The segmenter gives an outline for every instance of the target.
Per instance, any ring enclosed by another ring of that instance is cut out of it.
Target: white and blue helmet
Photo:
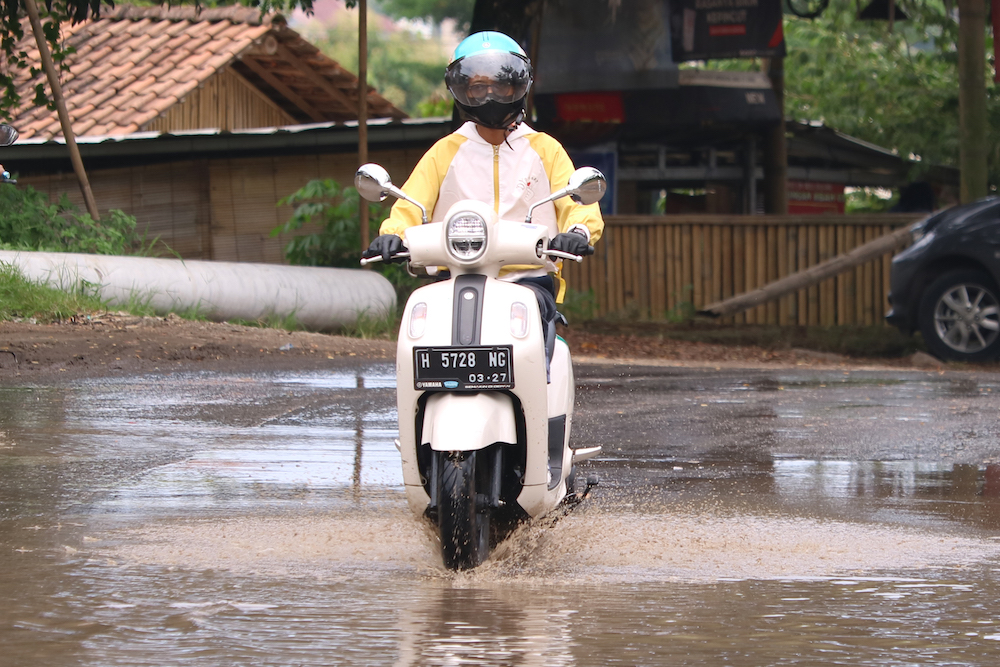
[[[471,35],[461,42],[456,49],[453,60],[446,70],[445,82],[457,105],[462,117],[489,128],[504,129],[518,124],[523,120],[526,96],[532,82],[532,68],[526,55],[517,42],[503,33],[487,31]]]

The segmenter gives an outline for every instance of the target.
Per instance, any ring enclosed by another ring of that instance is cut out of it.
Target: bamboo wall
[[[166,164],[89,171],[88,175],[93,193],[102,217],[109,209],[120,209],[137,217],[139,230],[150,240],[158,237],[183,257],[191,259],[212,257],[210,236],[211,214],[209,192],[209,173],[207,161],[184,161]],[[55,202],[64,194],[81,212],[86,210],[76,177],[73,173],[19,178],[19,187],[31,186],[49,196],[50,201]]]
[[[230,68],[220,72],[206,82],[204,86],[193,90],[180,102],[172,107],[163,115],[146,124],[141,130],[166,132],[207,128],[218,128],[225,130],[291,125],[298,122],[254,86],[250,85],[244,78]]]
[[[294,212],[291,206],[276,207],[276,202],[314,179],[332,178],[343,186],[352,185],[358,165],[356,153],[223,160],[210,160],[212,230],[212,259],[232,261],[280,263],[284,261],[284,248],[290,239],[284,234],[271,239],[271,231],[289,220]],[[392,151],[377,151],[370,153],[370,160],[384,166],[401,185],[424,152],[421,148]]]
[[[358,165],[356,153],[190,161],[117,169],[89,170],[88,175],[101,215],[112,209],[120,209],[137,217],[139,229],[150,239],[157,237],[184,258],[252,262],[282,263],[288,235],[270,236],[271,231],[289,220],[294,212],[290,206],[277,207],[277,202],[314,179],[331,178],[343,185],[351,185]],[[19,187],[32,186],[56,202],[63,193],[82,211],[86,209],[74,173],[19,178]],[[419,149],[371,152],[370,159],[382,165],[402,183],[424,152]]]
[[[619,216],[606,218],[606,230],[593,255],[580,263],[564,262],[564,274],[570,289],[586,292],[593,289],[598,315],[621,313],[645,319],[662,319],[739,294],[841,254],[919,218],[911,213],[843,216]],[[881,325],[886,312],[891,254],[887,255],[796,293],[727,318],[723,322],[788,325]]]

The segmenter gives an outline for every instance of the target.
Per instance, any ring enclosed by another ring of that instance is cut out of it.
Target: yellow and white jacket
[[[522,124],[499,146],[492,145],[480,136],[474,123],[467,122],[453,133],[441,139],[425,153],[402,188],[411,197],[422,203],[429,210],[432,223],[442,221],[449,208],[459,200],[470,199],[491,203],[501,220],[523,222],[531,204],[566,186],[574,166],[560,143],[550,136]],[[605,226],[598,204],[583,206],[568,197],[537,207],[531,222],[548,226],[550,238],[561,232],[579,230],[585,233],[592,246],[600,237]],[[390,215],[381,225],[380,234],[397,234],[405,239],[406,228],[422,223],[420,211],[408,202],[399,199],[392,208]],[[559,266],[547,260],[544,268],[521,266],[508,267],[501,278],[510,281],[557,271]]]

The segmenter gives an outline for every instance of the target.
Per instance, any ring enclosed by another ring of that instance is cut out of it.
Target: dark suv
[[[909,335],[919,328],[930,352],[942,359],[973,361],[991,360],[1000,357],[1000,206],[1000,197],[992,197],[949,209],[932,215],[914,226],[914,243],[892,260],[889,301],[892,306],[886,320]]]

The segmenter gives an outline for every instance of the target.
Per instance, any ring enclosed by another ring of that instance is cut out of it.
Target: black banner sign
[[[671,22],[673,59],[677,62],[726,58],[765,57],[783,56],[785,52],[782,24],[781,0],[672,0],[671,5]]]

